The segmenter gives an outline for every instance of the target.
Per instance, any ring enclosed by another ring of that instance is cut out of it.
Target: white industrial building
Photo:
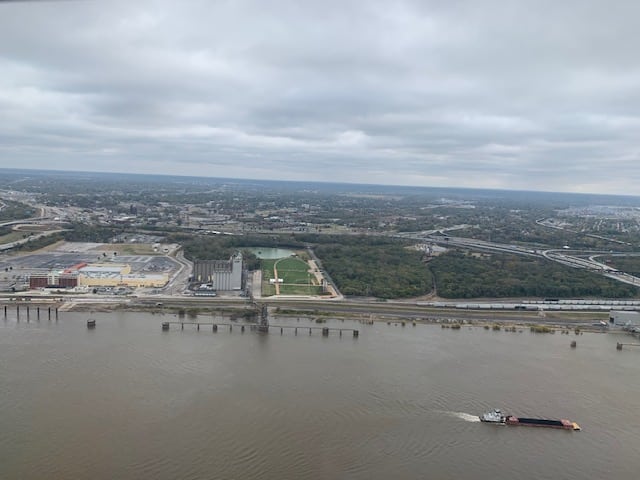
[[[193,276],[194,280],[198,282],[209,283],[214,290],[221,291],[242,290],[243,286],[243,259],[242,255],[239,251],[231,257],[228,261],[222,260],[199,260],[194,262]]]

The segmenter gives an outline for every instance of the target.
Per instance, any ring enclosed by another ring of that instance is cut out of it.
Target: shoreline
[[[515,312],[476,310],[458,310],[442,308],[429,308],[376,302],[369,304],[343,302],[329,303],[308,301],[268,302],[262,301],[269,306],[272,318],[307,318],[320,324],[329,319],[350,320],[364,324],[385,323],[399,326],[432,325],[440,325],[445,328],[471,327],[507,331],[513,329],[520,330],[538,326],[548,327],[550,333],[578,328],[582,332],[609,332],[609,328],[592,325],[596,322],[608,320],[608,312],[596,311],[548,311],[543,318],[535,312]],[[32,316],[37,315],[32,311],[44,307],[46,317],[48,308],[56,309],[60,312],[89,313],[96,312],[105,313],[121,311],[132,312],[144,312],[161,315],[168,314],[192,320],[202,315],[219,315],[247,321],[257,318],[258,314],[256,307],[247,300],[218,298],[214,301],[198,301],[182,298],[155,300],[122,301],[116,302],[97,299],[83,299],[77,303],[70,299],[48,299],[32,297],[29,301],[12,301],[8,298],[0,299],[0,316],[5,306],[8,312],[19,310],[21,317],[30,310]]]

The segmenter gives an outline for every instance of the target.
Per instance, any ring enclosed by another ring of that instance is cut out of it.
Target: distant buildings
[[[228,260],[199,260],[194,262],[193,277],[195,281],[205,283],[210,283],[213,289],[220,291],[242,290],[244,285],[243,268],[243,260],[242,255],[239,251]]]

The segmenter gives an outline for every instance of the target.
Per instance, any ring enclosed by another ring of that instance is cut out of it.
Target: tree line
[[[638,288],[602,276],[586,270],[576,269],[543,259],[504,254],[475,254],[461,250],[452,250],[435,258],[428,265],[435,278],[438,295],[445,298],[465,298],[538,297],[571,298],[582,297],[627,298],[638,294]]]

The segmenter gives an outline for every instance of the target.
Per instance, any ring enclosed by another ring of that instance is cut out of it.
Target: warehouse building
[[[78,283],[80,286],[95,287],[108,287],[125,286],[133,288],[142,287],[152,287],[157,288],[165,286],[169,279],[167,274],[131,274],[131,265],[125,264],[102,263],[104,264],[90,264],[79,269]]]

